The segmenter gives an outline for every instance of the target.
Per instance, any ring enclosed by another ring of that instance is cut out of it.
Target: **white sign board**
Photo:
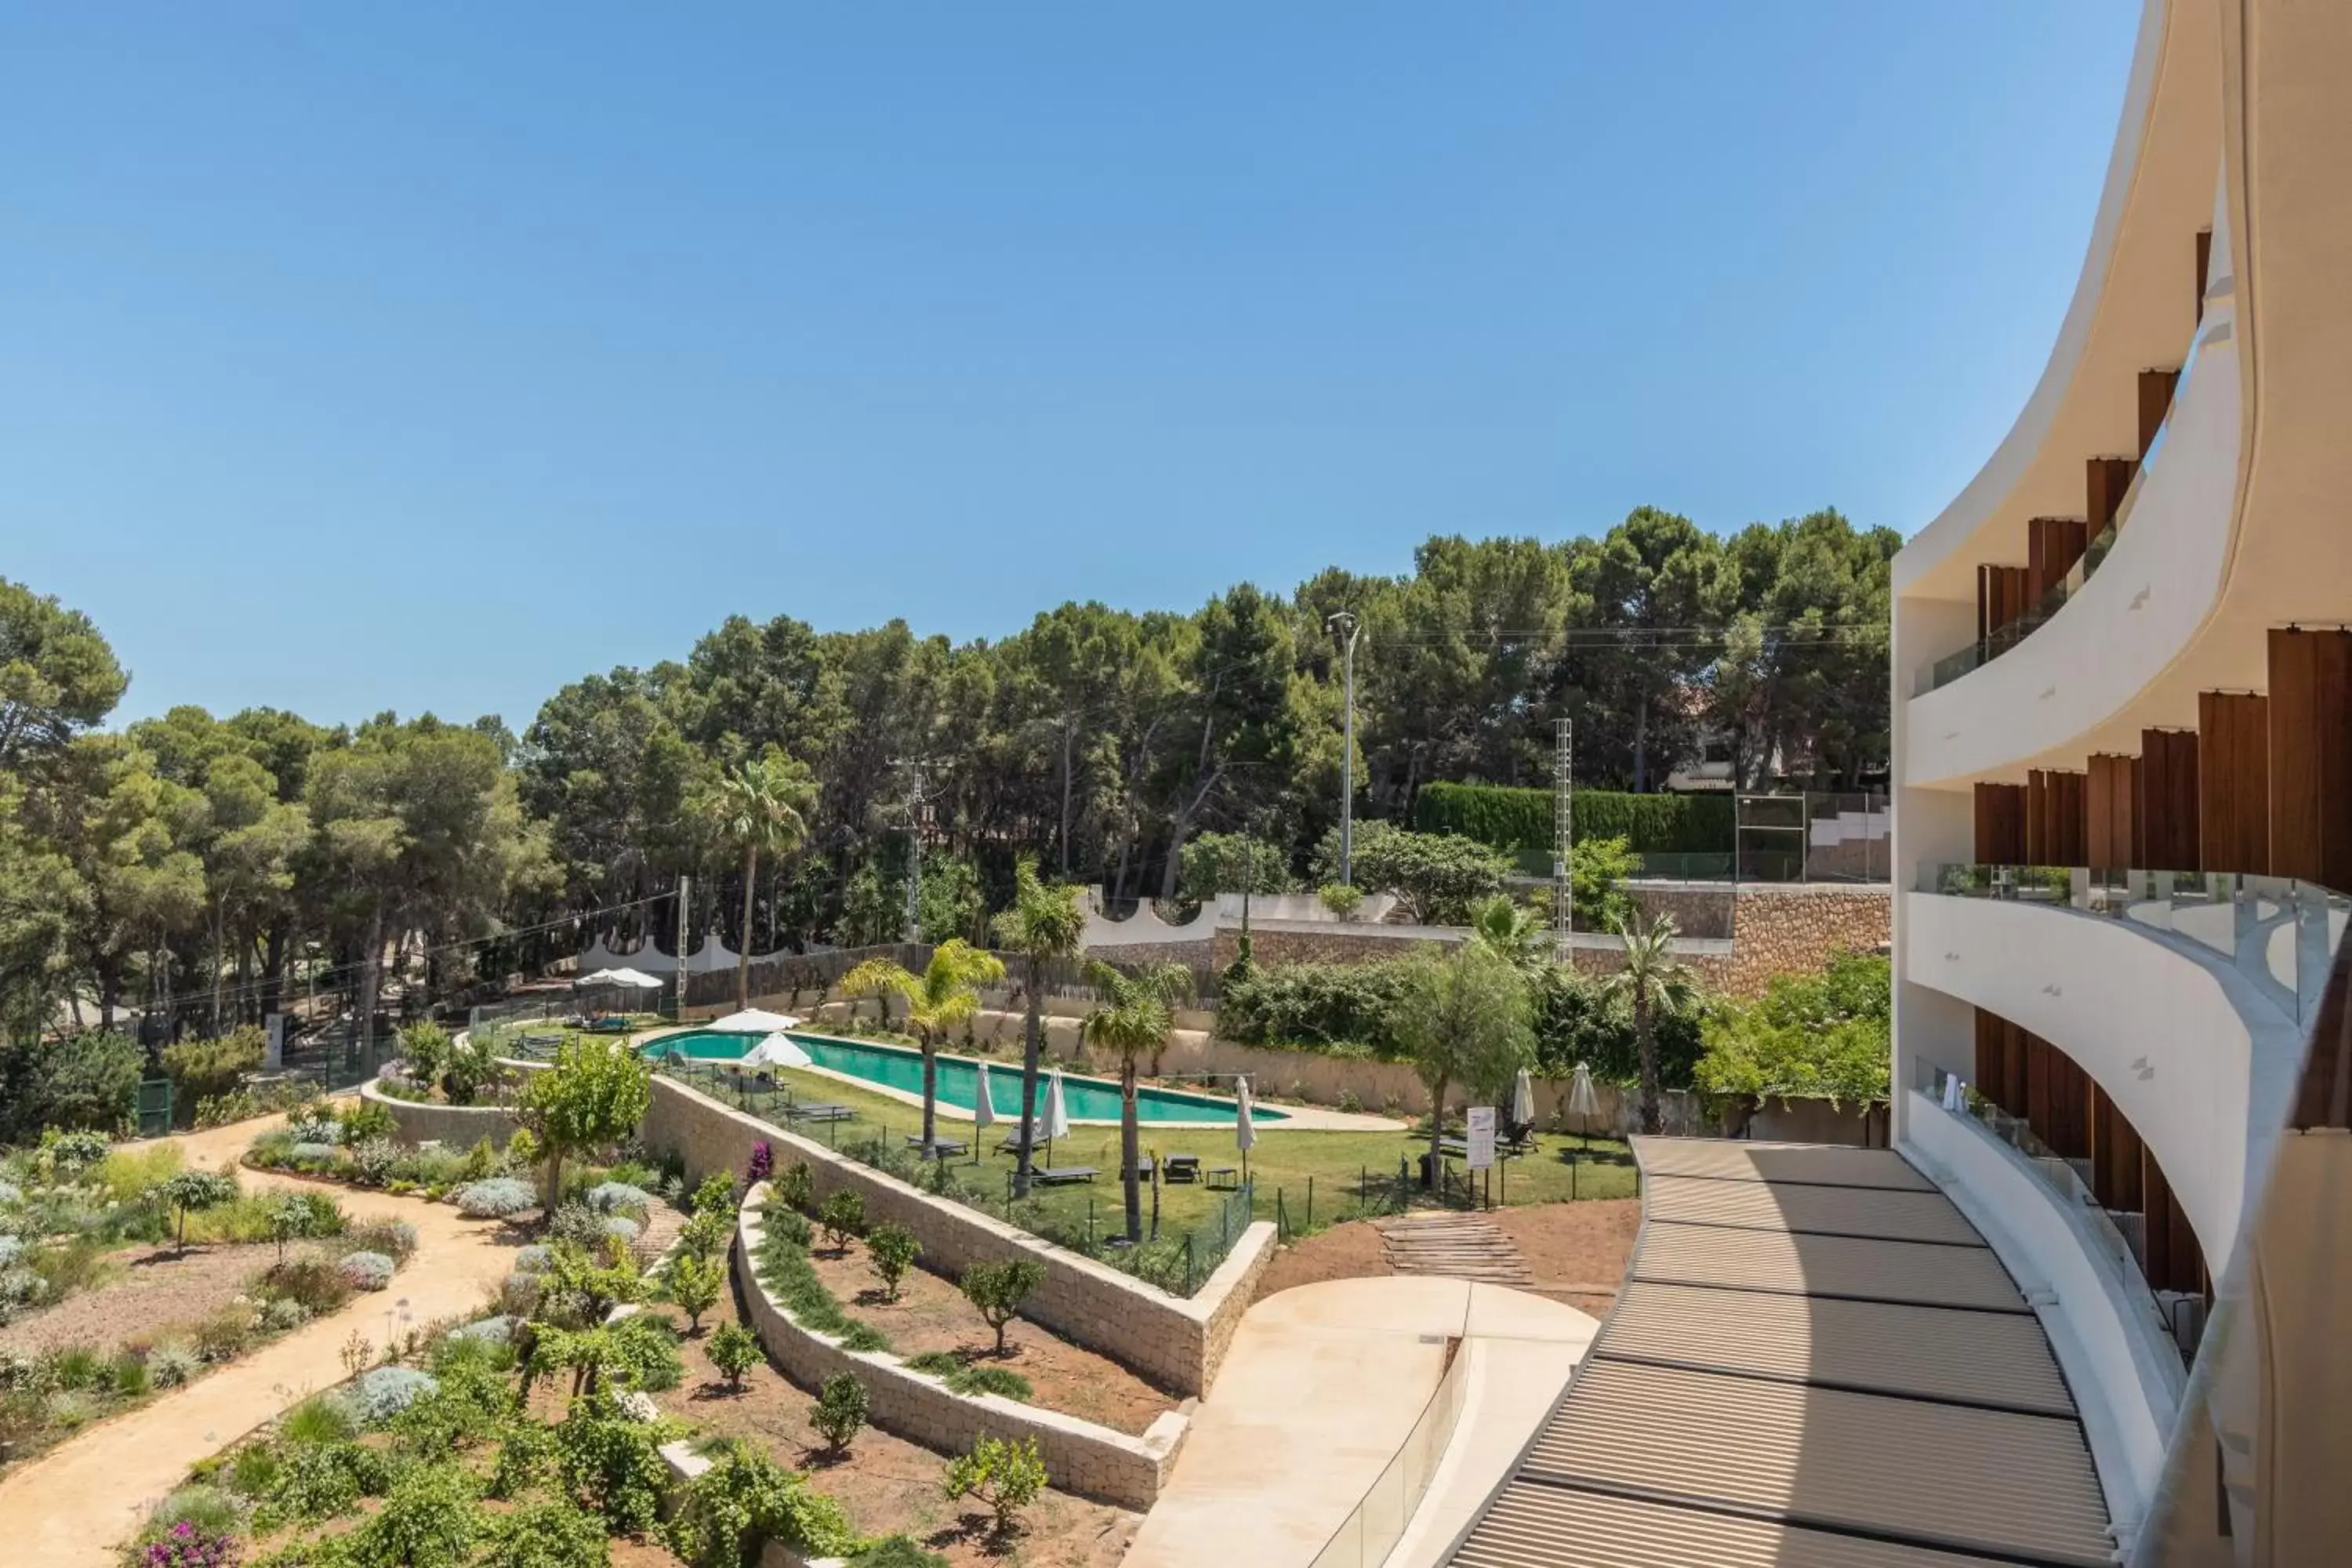
[[[1466,1166],[1472,1170],[1492,1169],[1496,1163],[1496,1110],[1491,1106],[1467,1107]]]
[[[271,1071],[281,1070],[284,1065],[285,1015],[273,1012],[265,1016],[265,1035],[266,1040],[264,1068]]]

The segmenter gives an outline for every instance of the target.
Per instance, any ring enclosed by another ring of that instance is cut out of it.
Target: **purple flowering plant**
[[[190,1521],[184,1520],[174,1524],[164,1538],[147,1543],[143,1561],[144,1568],[233,1568],[241,1556],[236,1539],[226,1534],[215,1535],[200,1534]]]
[[[754,1184],[767,1180],[772,1175],[773,1167],[773,1151],[769,1142],[762,1140],[755,1142],[751,1152],[749,1168],[749,1182]]]

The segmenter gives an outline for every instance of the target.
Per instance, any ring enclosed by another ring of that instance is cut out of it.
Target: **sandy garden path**
[[[385,1292],[363,1293],[345,1307],[189,1385],[87,1430],[0,1481],[0,1558],[53,1568],[112,1568],[117,1545],[194,1464],[317,1390],[342,1380],[341,1346],[355,1329],[380,1345],[386,1337],[387,1317],[404,1300],[418,1328],[442,1318],[473,1315],[508,1270],[514,1243],[496,1223],[464,1219],[451,1207],[414,1198],[335,1188],[347,1212],[356,1218],[399,1218],[416,1226],[419,1248]],[[281,1120],[271,1117],[173,1139],[190,1165],[212,1168],[236,1158],[254,1139]],[[319,1185],[273,1173],[239,1172],[248,1188],[300,1188]]]

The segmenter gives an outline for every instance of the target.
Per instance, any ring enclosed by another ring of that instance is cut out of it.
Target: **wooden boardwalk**
[[[1375,1221],[1391,1269],[1397,1274],[1442,1277],[1525,1289],[1534,1286],[1533,1273],[1514,1242],[1483,1215],[1472,1213],[1424,1212],[1401,1215]]]

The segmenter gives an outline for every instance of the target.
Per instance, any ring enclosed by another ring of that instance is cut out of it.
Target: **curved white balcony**
[[[2242,426],[2240,369],[2229,311],[2210,312],[2177,389],[2174,406],[2120,512],[2112,544],[2087,559],[2062,605],[2003,653],[1908,700],[1906,783],[1929,785],[2013,766],[2074,742],[2122,712],[2189,647],[2219,604],[2227,571]]]
[[[2139,1133],[2162,1169],[2218,1276],[2235,1245],[2244,1194],[2268,1158],[2292,1092],[2311,983],[2342,929],[2342,900],[2326,896],[2267,898],[2250,879],[2228,880],[2230,897],[2178,902],[2157,897],[2089,898],[2077,909],[2060,892],[2042,901],[1911,891],[1903,896],[1908,980],[1993,1012],[2050,1041],[2093,1079]],[[2310,886],[2274,882],[2281,890]]]
[[[2143,1518],[2160,1478],[2166,1447],[2187,1382],[2182,1362],[2156,1303],[2110,1221],[2088,1203],[2064,1195],[2072,1173],[2055,1179],[1962,1109],[1945,1109],[1930,1076],[1928,1089],[1908,1089],[1902,1152],[1947,1194],[1990,1244],[2033,1305],[2075,1398],[2113,1519],[2123,1524]]]

